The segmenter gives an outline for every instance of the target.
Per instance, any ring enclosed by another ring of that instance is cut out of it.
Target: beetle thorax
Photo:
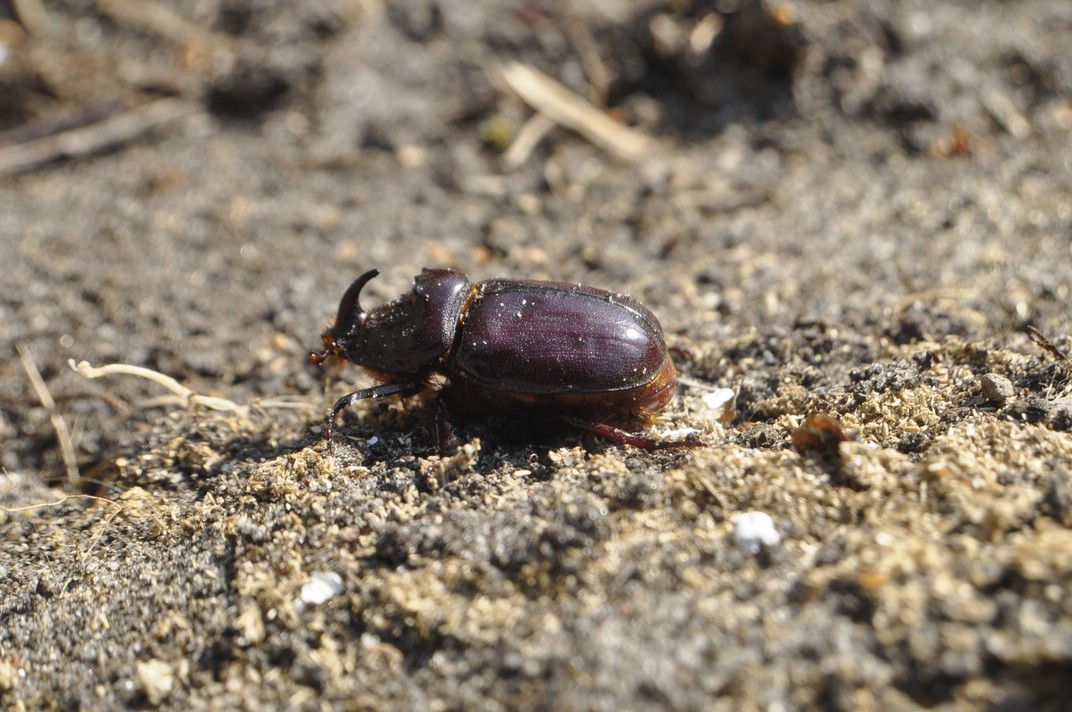
[[[426,270],[416,278],[413,290],[389,303],[368,311],[360,310],[354,313],[348,324],[336,324],[332,331],[339,347],[351,362],[377,370],[397,374],[417,375],[432,372],[450,350],[470,285],[465,275],[449,270]]]

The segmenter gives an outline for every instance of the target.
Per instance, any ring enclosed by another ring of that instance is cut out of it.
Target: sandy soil
[[[1065,1],[471,3],[464,0],[149,3],[68,1],[0,3],[0,236],[4,268],[0,307],[0,705],[15,709],[63,708],[628,709],[1060,710],[1072,693],[1072,345],[1069,316],[1072,249],[1072,4]],[[355,366],[318,369],[306,362],[346,285],[365,268],[383,271],[362,296],[371,305],[401,294],[422,266],[449,265],[479,279],[508,276],[576,281],[636,295],[660,317],[672,344],[688,349],[680,395],[654,428],[657,433],[696,431],[709,448],[647,453],[573,433],[532,436],[527,426],[452,419],[453,438],[443,458],[434,453],[429,402],[373,402],[346,413],[334,453],[325,450],[320,420],[330,401],[363,381]],[[512,61],[544,73],[648,138],[634,155],[535,116],[502,72]],[[237,407],[216,411],[133,375],[85,380],[67,360],[142,365]],[[738,516],[756,510],[771,516],[778,538],[753,547],[735,537]],[[703,400],[716,387],[738,392],[728,423]],[[799,427],[817,412],[836,419],[828,431]]]

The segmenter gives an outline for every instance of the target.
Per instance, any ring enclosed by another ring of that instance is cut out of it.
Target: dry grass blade
[[[199,110],[195,103],[180,98],[165,98],[127,110],[96,123],[24,143],[0,149],[0,176],[29,170],[61,158],[80,157],[126,142],[158,126],[192,114]]]
[[[65,423],[56,410],[56,405],[39,371],[34,363],[31,355],[24,345],[19,342],[16,347],[24,368],[41,404],[49,413],[50,420],[56,435],[61,454],[65,467],[68,483],[75,487],[78,483],[80,478],[75,450],[69,430]]]
[[[177,44],[191,44],[214,50],[228,50],[233,41],[228,37],[212,31],[179,15],[168,5],[148,0],[98,0],[97,5],[100,10],[116,21],[134,27],[151,32]]]
[[[127,375],[142,378],[159,384],[176,397],[185,406],[195,405],[218,411],[235,413],[241,417],[247,417],[252,409],[295,410],[305,410],[312,407],[310,399],[302,396],[292,397],[283,396],[254,402],[250,405],[238,403],[224,398],[201,395],[181,384],[174,378],[148,368],[127,364],[110,364],[99,367],[94,367],[86,361],[76,362],[71,358],[68,362],[70,368],[86,378],[93,379],[114,375]],[[168,400],[167,396],[160,400]]]
[[[12,0],[11,4],[19,21],[26,30],[28,34],[40,36],[47,33],[51,25],[50,15],[41,0]]]
[[[1068,363],[1072,362],[1072,359],[1062,351],[1048,339],[1036,328],[1032,326],[1027,326],[1026,329],[1030,339],[1037,345],[1049,353],[1061,362]]]
[[[612,79],[611,73],[599,54],[598,45],[588,24],[585,20],[579,17],[570,17],[567,26],[570,40],[582,63],[591,86],[590,99],[597,106],[605,105]]]
[[[187,405],[199,405],[214,410],[237,413],[244,416],[248,413],[250,407],[222,398],[201,395],[182,385],[173,378],[148,368],[125,364],[110,364],[100,367],[94,367],[86,361],[77,363],[71,358],[68,363],[71,368],[85,378],[94,379],[112,375],[130,375],[146,379],[157,383],[179,397]]]
[[[522,127],[503,155],[503,165],[508,170],[513,170],[523,165],[537,145],[555,125],[553,121],[544,114],[536,113]]]
[[[561,84],[538,70],[518,62],[508,62],[501,70],[502,76],[511,89],[525,102],[560,125],[575,131],[596,145],[625,160],[640,161],[650,155],[656,145],[654,139],[645,133],[618,123]]]

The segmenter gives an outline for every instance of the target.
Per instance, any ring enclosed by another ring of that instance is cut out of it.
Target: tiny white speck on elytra
[[[377,444],[379,440],[378,436],[373,436],[369,438],[368,438],[366,442],[368,446],[373,446]]]
[[[764,547],[771,547],[776,545],[780,542],[781,538],[775,527],[774,521],[767,513],[759,511],[750,511],[739,514],[734,520],[734,539],[737,546],[743,550],[756,554]]]

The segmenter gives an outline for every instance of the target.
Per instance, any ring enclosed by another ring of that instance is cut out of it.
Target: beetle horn
[[[361,318],[364,313],[359,301],[360,292],[368,282],[379,274],[378,269],[372,269],[358,277],[349,287],[341,299],[335,323],[333,329],[347,328]]]

